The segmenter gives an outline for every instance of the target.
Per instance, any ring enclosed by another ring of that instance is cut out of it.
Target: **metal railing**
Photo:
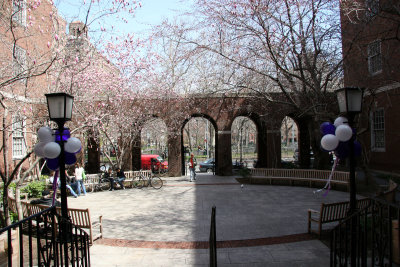
[[[400,265],[400,249],[399,245],[400,235],[399,226],[400,210],[400,206],[388,203],[382,199],[371,199],[370,205],[352,215],[344,220],[331,231],[330,258],[330,266],[393,266],[395,263]]]
[[[89,240],[89,236],[86,232],[60,217],[56,212],[56,207],[51,207],[43,211],[2,229],[0,229],[0,236],[6,235],[5,240],[7,240],[3,248],[0,248],[0,265],[7,262],[8,266],[90,266]]]
[[[209,243],[210,263],[210,267],[217,267],[217,256],[216,237],[216,218],[215,220],[216,212],[216,208],[214,205],[212,208],[211,220],[210,233]]]

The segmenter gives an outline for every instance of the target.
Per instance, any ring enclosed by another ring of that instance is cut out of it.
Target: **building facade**
[[[35,131],[47,120],[47,109],[45,104],[44,94],[48,92],[53,80],[50,72],[58,58],[58,52],[63,46],[62,40],[65,36],[65,21],[59,17],[51,1],[7,0],[0,5],[0,117],[2,125],[0,135],[1,155],[0,160],[1,172],[6,173],[12,171],[21,159],[25,157],[31,150],[36,141]],[[29,162],[25,162],[23,168],[28,169]]]
[[[358,137],[362,144],[364,158],[369,167],[373,169],[390,172],[400,172],[400,166],[397,161],[400,145],[400,122],[398,118],[400,111],[400,40],[398,34],[398,28],[400,24],[400,16],[397,1],[385,0],[359,0],[355,1],[343,1],[341,14],[344,67],[344,85],[351,87],[361,87],[365,89],[364,93],[363,112],[359,120],[358,129]]]

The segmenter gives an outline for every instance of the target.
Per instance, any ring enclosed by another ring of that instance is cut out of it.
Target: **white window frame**
[[[386,143],[385,136],[385,115],[384,108],[379,108],[374,111],[371,112],[371,117],[370,115],[371,121],[371,150],[375,152],[385,152],[385,147]],[[380,136],[382,140],[377,141],[378,135],[382,135]]]
[[[367,52],[368,54],[368,69],[370,74],[373,75],[378,74],[382,72],[382,61],[381,44],[381,40],[377,40],[373,42],[368,44]]]
[[[19,116],[13,116],[12,119],[12,157],[15,161],[17,159],[21,159],[25,156],[26,152],[25,135],[26,135],[25,120],[23,117]]]
[[[15,58],[13,54],[13,75],[15,76],[19,75],[25,71],[26,65],[26,50],[16,45],[15,46]]]
[[[13,17],[13,21],[25,27],[26,25],[26,0],[12,0],[12,7]]]

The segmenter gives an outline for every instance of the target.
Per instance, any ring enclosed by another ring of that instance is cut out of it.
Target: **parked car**
[[[214,158],[210,158],[205,161],[199,164],[199,168],[200,172],[206,172],[211,173],[215,171],[215,160]]]
[[[157,155],[149,154],[145,154],[141,155],[141,168],[144,170],[150,170],[150,169],[154,172],[166,172],[168,169],[168,162],[164,160],[161,156]]]

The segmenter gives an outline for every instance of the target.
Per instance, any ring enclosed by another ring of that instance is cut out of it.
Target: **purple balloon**
[[[349,143],[348,141],[346,142],[339,142],[339,144],[335,151],[335,155],[341,160],[346,158],[349,154]]]
[[[68,165],[72,165],[77,161],[76,157],[74,153],[65,152],[65,164]]]
[[[57,156],[56,158],[52,159],[48,159],[46,158],[47,167],[51,170],[55,170],[54,171],[58,169],[59,167],[59,160]]]
[[[335,135],[335,132],[336,128],[332,123],[328,122],[325,122],[321,124],[320,129],[321,134],[324,136],[328,134],[332,134]]]
[[[361,156],[362,149],[361,144],[357,141],[355,139],[354,144],[354,153],[356,157]]]
[[[64,128],[64,130],[62,132],[62,139],[65,143],[65,141],[68,141],[66,140],[70,138],[70,133],[69,128]],[[59,142],[60,142],[60,138],[59,131],[57,130],[55,130],[56,141]]]

